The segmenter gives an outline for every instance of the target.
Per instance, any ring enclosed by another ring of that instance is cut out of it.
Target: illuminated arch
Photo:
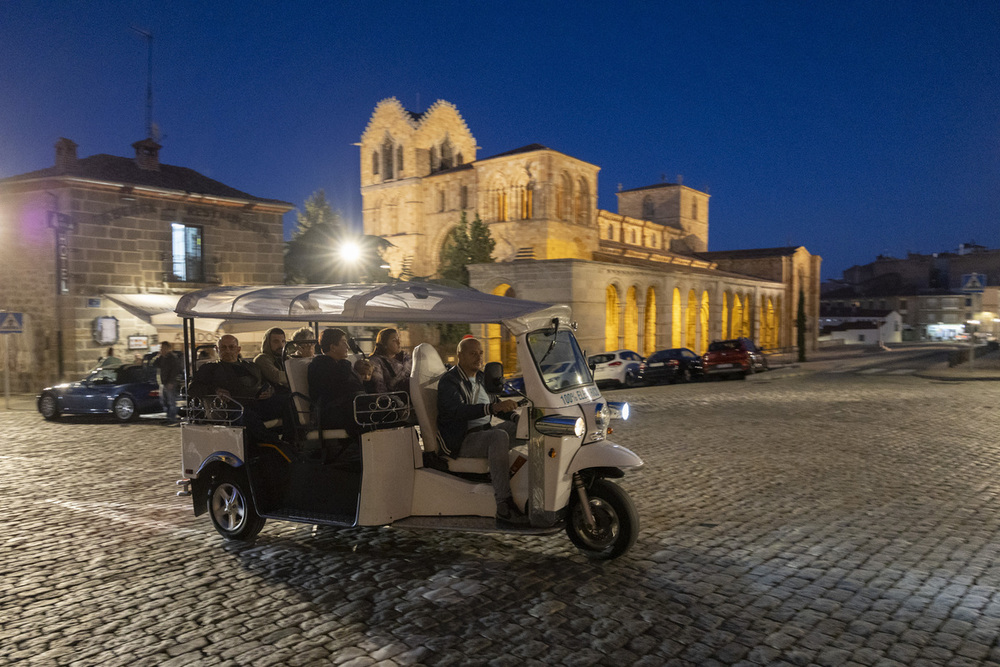
[[[775,311],[772,299],[769,296],[766,300],[766,305],[762,302],[763,317],[762,318],[762,324],[764,331],[761,336],[762,346],[769,348],[773,348],[777,347],[775,319]]]
[[[638,333],[639,329],[637,295],[637,288],[633,285],[628,288],[626,295],[624,317],[624,348],[635,351],[638,351]]]
[[[671,347],[676,348],[683,347],[682,332],[682,311],[681,296],[679,288],[674,287],[672,294],[671,338]]]
[[[745,317],[743,303],[738,294],[733,294],[733,298],[731,322],[731,328],[727,338],[735,338],[741,336]]]
[[[697,339],[698,305],[698,300],[694,289],[690,289],[688,293],[686,315],[685,346],[695,350],[696,353]]]
[[[729,295],[728,291],[724,291],[722,297],[720,337],[723,339],[729,338]]]
[[[646,292],[643,349],[641,352],[645,357],[651,354],[656,350],[656,326],[657,322],[656,311],[656,294],[653,287],[649,287]]]
[[[499,361],[503,364],[505,374],[515,371],[518,367],[516,343],[516,339],[506,328],[499,324],[487,324],[487,361]],[[515,297],[516,293],[512,286],[506,283],[498,286],[493,290],[492,294],[500,296]]]
[[[700,330],[700,335],[698,340],[699,344],[696,353],[701,354],[708,350],[710,329],[709,325],[710,319],[710,298],[707,290],[702,292],[699,322]]]
[[[747,293],[745,296],[743,325],[740,332],[740,336],[751,338],[753,337],[754,323],[756,316],[754,298],[753,294]]]
[[[620,303],[618,288],[614,285],[608,285],[606,289],[606,310],[605,351],[612,351],[618,349],[618,342]]]

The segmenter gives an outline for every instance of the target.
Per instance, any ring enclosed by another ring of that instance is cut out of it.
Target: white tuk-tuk
[[[628,418],[628,405],[603,400],[576,340],[568,306],[546,304],[424,283],[403,282],[379,285],[314,285],[210,288],[184,295],[175,310],[184,320],[185,350],[189,358],[195,318],[310,324],[315,331],[326,325],[384,325],[388,323],[503,323],[515,338],[523,377],[517,432],[519,445],[510,451],[511,487],[515,501],[530,519],[529,526],[499,527],[494,518],[497,511],[486,459],[444,457],[437,432],[437,381],[446,369],[435,347],[423,342],[413,352],[409,394],[359,396],[355,401],[355,420],[364,432],[353,439],[344,430],[316,429],[305,372],[310,359],[285,358],[290,390],[288,418],[296,423],[279,426],[284,437],[273,442],[249,442],[231,401],[207,399],[190,407],[182,426],[182,492],[192,497],[195,515],[208,512],[216,528],[226,539],[253,540],[268,518],[345,527],[390,525],[410,529],[441,529],[547,535],[565,529],[571,541],[589,558],[610,559],[625,554],[637,537],[640,523],[630,496],[610,478],[622,478],[626,469],[642,466],[642,460],[630,450],[607,440],[611,418]],[[488,390],[498,394],[503,387],[502,366],[494,361],[486,367]],[[193,372],[193,361],[187,358],[186,373]]]

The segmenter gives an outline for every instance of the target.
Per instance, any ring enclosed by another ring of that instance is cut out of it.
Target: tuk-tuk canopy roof
[[[486,294],[470,288],[457,288],[428,283],[399,282],[386,284],[289,285],[224,287],[209,288],[185,294],[178,302],[175,311],[180,317],[237,320],[370,324],[406,322],[439,323],[504,323],[514,334],[543,327],[558,316],[561,326],[569,324],[571,311],[568,305],[553,305],[532,301]]]

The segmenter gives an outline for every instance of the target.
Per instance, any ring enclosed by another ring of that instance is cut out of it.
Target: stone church
[[[478,158],[476,140],[455,105],[441,99],[421,114],[406,110],[395,97],[378,102],[359,142],[364,233],[385,237],[395,245],[386,255],[394,276],[431,276],[436,273],[444,245],[464,213],[470,222],[477,214],[487,225],[496,242],[495,263],[469,267],[473,287],[485,292],[571,305],[579,325],[578,338],[589,353],[626,348],[646,355],[659,348],[686,347],[703,354],[710,341],[746,335],[770,350],[795,346],[795,322],[799,291],[805,294],[808,348],[816,348],[821,258],[800,247],[709,252],[709,195],[681,184],[661,183],[618,192],[618,213],[597,208],[597,166],[536,143],[484,158]],[[511,363],[513,351],[497,325],[480,332],[488,338],[488,358]]]

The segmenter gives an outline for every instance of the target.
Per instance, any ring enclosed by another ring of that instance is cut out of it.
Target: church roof
[[[714,251],[694,253],[695,256],[709,261],[723,259],[746,259],[761,258],[779,256],[789,256],[794,254],[801,246],[787,246],[783,247],[721,251]]]
[[[65,177],[90,179],[136,186],[143,186],[213,196],[282,205],[293,207],[290,203],[275,199],[261,198],[233,188],[188,168],[159,163],[158,170],[141,169],[134,159],[103,154],[98,154],[77,160],[68,168],[50,167],[1,179],[0,185],[37,179]]]
[[[661,183],[633,188],[624,189],[619,192],[627,192],[644,190],[661,188],[668,187],[675,187],[679,184],[666,182]]]
[[[537,143],[534,143],[497,154],[482,159],[479,161],[524,153],[533,152],[541,150],[553,150],[545,146]]]

